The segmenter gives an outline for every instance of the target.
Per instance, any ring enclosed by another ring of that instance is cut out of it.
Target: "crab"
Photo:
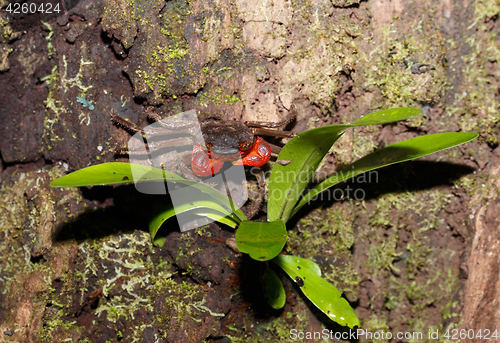
[[[285,126],[295,118],[296,112],[292,111],[286,119],[277,123],[250,121],[245,122],[235,121],[226,121],[218,119],[210,119],[200,123],[200,126],[203,142],[195,131],[196,124],[192,121],[174,122],[165,122],[156,114],[149,111],[147,115],[158,123],[159,127],[142,129],[117,115],[112,113],[112,121],[135,133],[140,132],[143,136],[147,134],[148,136],[160,135],[164,138],[157,142],[148,142],[147,148],[157,150],[170,147],[193,146],[192,150],[182,153],[183,160],[190,164],[192,173],[199,177],[209,177],[218,173],[222,168],[225,162],[230,162],[235,165],[243,165],[255,167],[261,167],[269,161],[272,153],[278,154],[281,148],[266,141],[259,136],[271,136],[285,138],[291,138],[295,136],[294,132],[280,130],[279,128]],[[170,140],[168,136],[176,136]]]
[[[258,168],[253,170],[258,186],[257,196],[251,200],[249,205],[243,209],[247,218],[252,218],[257,214],[264,198],[265,192],[264,174],[261,167],[269,161],[272,154],[278,155],[282,148],[264,140],[261,136],[272,136],[282,138],[291,138],[295,136],[294,132],[279,130],[295,119],[296,113],[294,108],[285,120],[276,123],[252,121],[243,122],[237,121],[226,121],[218,119],[209,119],[200,123],[192,121],[184,121],[170,122],[161,120],[160,116],[148,110],[146,115],[157,123],[156,127],[149,127],[142,129],[112,112],[112,120],[119,125],[132,132],[139,133],[144,137],[148,137],[147,145],[141,141],[143,153],[145,147],[149,154],[152,151],[158,154],[173,147],[190,148],[181,152],[175,151],[174,156],[175,163],[161,164],[162,169],[177,164],[186,179],[197,181],[203,181],[198,177],[210,177],[220,172],[225,162],[230,162],[234,165],[244,165]],[[134,153],[134,147],[130,147],[126,150],[117,150],[117,152],[130,154]],[[287,164],[287,161],[276,160],[277,163]],[[191,165],[190,169],[186,167],[187,163]],[[231,196],[226,185],[226,192]],[[195,129],[199,123],[200,130]],[[157,136],[156,140],[149,138]],[[217,184],[208,184],[215,187]]]

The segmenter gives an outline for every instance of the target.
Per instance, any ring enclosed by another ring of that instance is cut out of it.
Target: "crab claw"
[[[271,146],[265,140],[258,136],[253,146],[250,150],[250,152],[241,157],[243,158],[232,163],[235,165],[246,165],[255,167],[259,167],[263,165],[268,162],[271,156]]]
[[[218,173],[222,167],[224,163],[223,161],[219,161],[211,159],[205,150],[204,151],[200,145],[194,145],[193,149],[191,161],[191,166],[193,173],[197,176],[205,177],[212,176]]]

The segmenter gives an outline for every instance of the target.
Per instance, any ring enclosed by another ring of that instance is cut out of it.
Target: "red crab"
[[[244,165],[256,167],[262,166],[269,161],[272,152],[279,153],[280,148],[265,141],[260,135],[280,137],[294,137],[295,133],[275,129],[286,125],[295,118],[295,111],[292,111],[290,116],[286,120],[276,123],[227,121],[212,119],[201,122],[200,127],[204,142],[196,141],[196,135],[194,131],[195,123],[189,121],[168,123],[162,122],[159,116],[148,112],[148,116],[160,123],[161,127],[141,129],[113,113],[112,117],[115,122],[134,132],[138,132],[158,135],[186,134],[190,137],[166,139],[154,145],[155,149],[178,146],[192,145],[193,149],[189,152],[191,156],[190,161],[192,171],[196,176],[203,177],[213,176],[219,172],[226,161],[231,162],[235,165]],[[149,142],[149,148],[153,145]]]

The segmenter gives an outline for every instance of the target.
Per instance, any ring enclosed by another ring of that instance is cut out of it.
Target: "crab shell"
[[[238,122],[229,122],[209,121],[202,124],[202,132],[205,138],[205,144],[206,150],[200,145],[195,145],[193,149],[191,161],[192,170],[195,175],[205,177],[212,176],[219,172],[225,161],[230,161],[235,165],[245,165],[259,167],[263,165],[269,161],[271,154],[271,146],[265,140],[260,137],[254,137],[253,133],[245,124]]]
[[[210,149],[211,153],[217,155],[219,160],[233,161],[238,158],[241,151],[248,150],[254,142],[254,135],[251,129],[247,127],[244,123],[236,121],[209,120],[201,123],[201,129],[206,146]],[[242,149],[242,145],[248,145],[248,149]],[[231,155],[236,157],[232,159]],[[223,157],[227,154],[227,158]]]

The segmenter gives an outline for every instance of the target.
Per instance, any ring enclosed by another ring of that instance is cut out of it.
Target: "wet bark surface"
[[[0,338],[7,342],[62,342],[169,342],[292,341],[291,331],[311,334],[303,340],[316,342],[320,330],[346,331],[319,312],[283,274],[287,300],[283,310],[272,310],[265,302],[260,280],[264,265],[232,250],[225,244],[235,231],[217,223],[181,234],[174,218],[166,222],[158,234],[166,238],[163,248],[153,246],[147,225],[154,208],[168,203],[168,197],[141,194],[133,186],[53,189],[48,183],[69,172],[100,163],[128,159],[115,153],[131,136],[111,121],[112,112],[142,127],[151,123],[147,110],[164,117],[192,109],[200,111],[200,120],[216,117],[228,120],[280,121],[295,105],[299,116],[289,128],[297,132],[324,125],[351,122],[365,114],[384,108],[412,106],[424,109],[423,115],[408,122],[348,130],[321,163],[319,172],[327,176],[372,151],[404,139],[440,132],[478,132],[476,141],[412,162],[390,167],[350,181],[338,188],[343,192],[362,189],[363,197],[336,201],[334,190],[298,213],[287,225],[289,232],[286,253],[313,259],[322,269],[323,277],[343,292],[361,320],[361,328],[371,332],[422,333],[422,342],[437,341],[428,334],[437,330],[442,341],[455,341],[452,334],[467,330],[471,343],[470,330],[494,333],[499,326],[498,196],[499,70],[498,34],[500,6],[494,0],[470,1],[409,2],[377,0],[369,1],[179,1],[76,0],[48,1],[61,12],[24,14],[7,11],[15,4],[0,0],[0,184]],[[401,342],[396,338],[368,339],[360,335],[359,341]],[[265,205],[256,219],[265,219]]]

